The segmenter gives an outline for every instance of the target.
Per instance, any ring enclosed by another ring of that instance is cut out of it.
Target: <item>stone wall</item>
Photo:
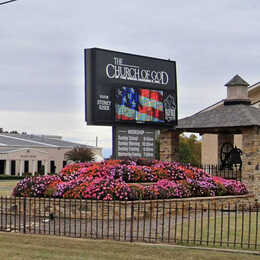
[[[160,160],[165,161],[178,161],[179,159],[178,148],[179,150],[179,136],[180,132],[171,130],[162,130],[160,133]]]
[[[248,186],[248,190],[255,195],[257,199],[260,199],[260,128],[258,127],[250,127],[252,128],[247,128],[243,130],[243,152],[242,159],[243,163],[242,168],[242,182],[246,183]]]
[[[229,196],[207,197],[164,200],[136,201],[114,201],[110,202],[104,201],[54,199],[40,198],[8,198],[5,202],[4,208],[0,208],[1,213],[7,212],[10,215],[22,215],[26,213],[27,218],[31,218],[36,217],[47,218],[51,215],[56,218],[105,219],[107,220],[117,218],[129,220],[131,217],[140,219],[180,214],[187,214],[187,212],[195,211],[214,210],[228,210],[253,208],[257,205],[259,206],[253,195],[241,195],[239,196]]]

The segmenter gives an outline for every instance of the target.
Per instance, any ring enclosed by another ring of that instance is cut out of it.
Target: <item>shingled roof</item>
[[[0,133],[0,147],[28,147],[32,148],[37,147],[51,148],[49,147],[56,148],[71,148],[81,146],[79,147],[84,147],[93,148],[93,146],[86,145],[62,140],[62,139],[49,138],[46,136],[33,135],[21,134],[16,134]]]
[[[225,86],[236,86],[241,85],[239,86],[244,86],[248,87],[249,85],[247,82],[238,75],[235,75],[230,81],[225,84]]]
[[[221,106],[214,109],[196,114],[179,120],[178,123],[177,129],[184,131],[191,132],[204,132],[211,133],[224,131],[235,132],[240,133],[239,129],[242,127],[260,126],[260,109],[246,105],[242,104],[235,104],[233,105]]]

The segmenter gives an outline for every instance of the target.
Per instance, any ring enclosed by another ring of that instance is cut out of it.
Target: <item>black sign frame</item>
[[[178,116],[177,90],[176,67],[175,61],[161,59],[126,53],[96,48],[84,49],[85,63],[85,119],[88,125],[108,125],[112,126],[115,124],[126,124],[134,126],[147,125],[155,127],[172,127],[177,125]],[[123,86],[146,89],[163,90],[173,91],[175,95],[176,113],[176,121],[171,124],[154,122],[115,122],[114,113],[114,97],[115,89]]]

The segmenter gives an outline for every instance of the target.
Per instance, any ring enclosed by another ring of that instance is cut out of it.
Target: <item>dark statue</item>
[[[224,143],[221,148],[220,156],[221,162],[220,169],[222,170],[226,168],[232,170],[234,165],[239,165],[239,170],[241,170],[242,166],[242,159],[241,161],[242,150],[236,147],[237,146],[233,147],[234,146],[230,143]]]

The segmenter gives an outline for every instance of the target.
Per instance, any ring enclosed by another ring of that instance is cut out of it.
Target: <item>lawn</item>
[[[12,190],[19,180],[1,180],[0,183],[0,196],[10,196],[12,191]]]
[[[108,260],[127,259],[135,260],[136,259],[158,259],[162,260],[166,259],[191,260],[224,260],[222,259],[237,260],[246,259],[251,260],[255,260],[259,259],[259,256],[239,253],[231,253],[201,250],[177,248],[163,245],[159,245],[128,243],[99,240],[88,240],[49,236],[35,235],[27,235],[12,233],[0,233],[0,259],[21,260],[25,259],[28,260],[35,259],[39,260],[43,259],[47,260],[49,259],[53,260],[60,259],[72,260],[76,259],[79,260],[104,259]]]
[[[204,214],[204,216],[197,216],[197,220],[194,216],[188,222],[187,220],[177,225],[177,231],[174,230],[173,234],[176,238],[176,243],[204,246],[211,246],[224,248],[253,249],[260,250],[260,234],[259,230],[260,226],[260,213],[256,212],[246,212],[219,213],[214,217],[212,211],[210,215]]]

